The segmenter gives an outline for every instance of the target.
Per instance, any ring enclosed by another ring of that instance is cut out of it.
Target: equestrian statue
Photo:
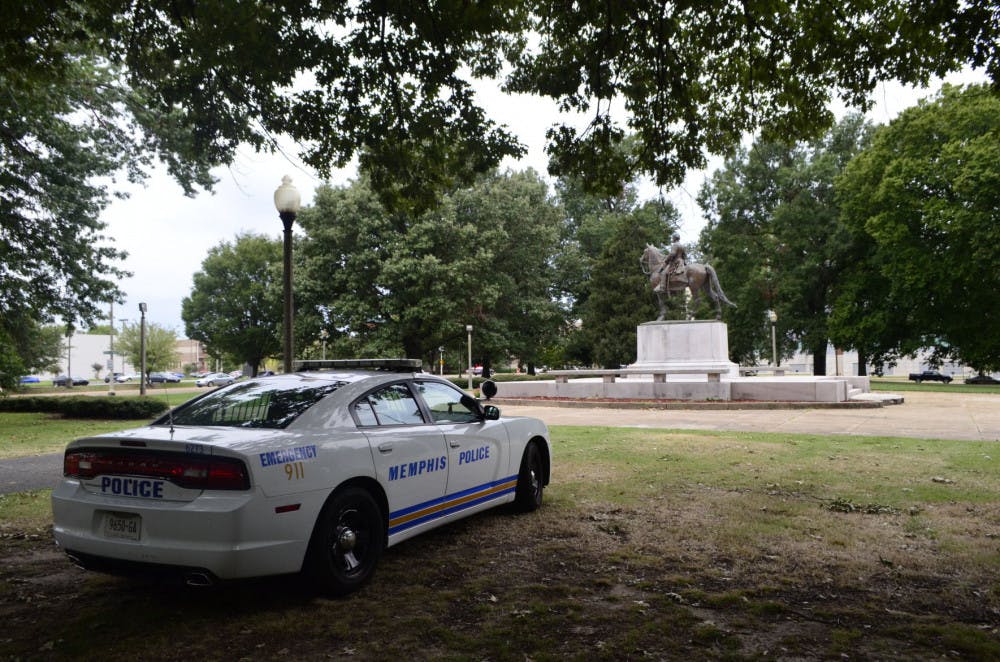
[[[726,296],[722,290],[715,271],[709,264],[687,263],[684,249],[680,242],[679,235],[673,234],[671,247],[667,255],[653,245],[647,245],[640,259],[640,265],[643,271],[649,278],[658,302],[660,314],[656,321],[663,321],[666,315],[666,298],[687,288],[691,293],[693,302],[692,309],[697,306],[702,294],[715,304],[717,320],[721,319],[721,303],[736,307]]]

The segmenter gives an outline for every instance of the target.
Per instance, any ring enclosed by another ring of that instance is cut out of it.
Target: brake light
[[[64,476],[73,478],[88,479],[103,475],[117,475],[138,476],[164,479],[184,488],[208,490],[247,490],[250,486],[248,471],[243,461],[234,458],[212,457],[195,457],[172,453],[140,452],[112,449],[81,449],[67,451],[64,457]]]

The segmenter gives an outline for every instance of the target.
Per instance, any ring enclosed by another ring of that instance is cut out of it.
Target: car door
[[[389,534],[393,535],[440,518],[441,500],[445,494],[448,472],[448,455],[444,434],[435,426],[426,421],[419,404],[406,382],[397,382],[379,387],[353,402],[352,413],[360,429],[366,434],[372,451],[377,478],[385,490],[390,511]]]
[[[509,443],[506,429],[500,421],[483,420],[478,407],[473,409],[462,402],[463,392],[448,384],[430,380],[415,382],[417,391],[424,402],[428,413],[437,428],[443,433],[447,446],[449,468],[447,484],[447,494],[451,508],[463,508],[496,498],[511,491],[517,475],[509,476]]]

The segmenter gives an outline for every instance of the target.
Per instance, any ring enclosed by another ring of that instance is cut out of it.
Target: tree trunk
[[[826,359],[826,353],[827,347],[825,344],[820,348],[812,348],[813,360],[813,374],[817,376],[824,376],[827,374]]]
[[[868,376],[867,365],[867,358],[866,354],[862,351],[858,349],[858,376]]]

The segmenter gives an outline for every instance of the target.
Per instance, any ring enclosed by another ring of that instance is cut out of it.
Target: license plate
[[[141,516],[133,514],[110,512],[104,514],[103,531],[104,537],[137,541],[140,540],[141,528]]]

